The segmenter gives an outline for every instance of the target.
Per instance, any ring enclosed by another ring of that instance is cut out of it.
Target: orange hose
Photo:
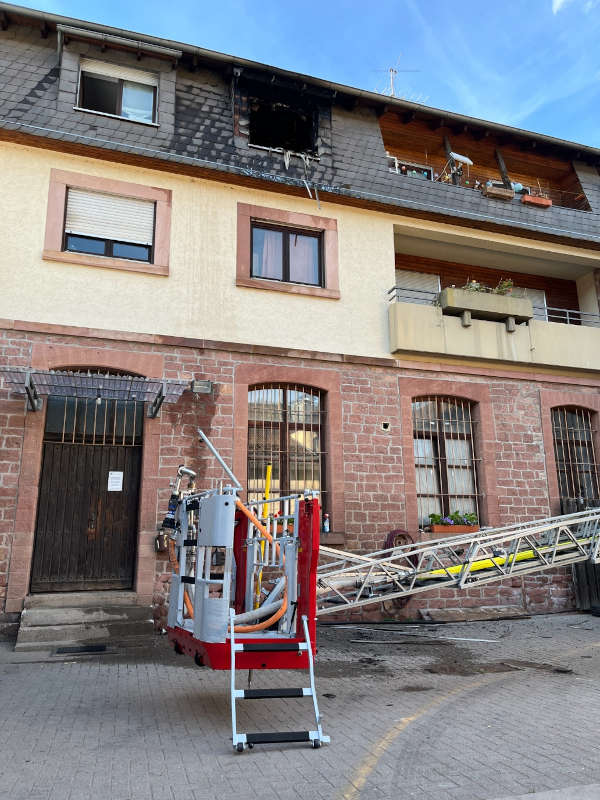
[[[279,620],[287,610],[287,584],[284,592],[283,601],[281,607],[269,618],[260,623],[244,626],[234,626],[234,632],[239,633],[248,633],[262,630],[270,626]],[[253,524],[260,532],[263,536],[273,544],[273,539],[266,528],[250,510],[238,499],[236,499],[236,506]],[[275,543],[276,551],[278,555],[280,551],[279,544]]]
[[[173,540],[169,538],[168,545],[168,551],[170,564],[174,571],[179,572],[179,563],[175,554],[175,544]],[[189,617],[193,619],[194,615],[193,605],[189,596],[187,589],[184,588],[184,601]]]
[[[287,584],[284,591],[282,606],[271,616],[262,622],[250,625],[244,625],[234,626],[234,633],[248,633],[262,630],[269,627],[280,619],[287,610]],[[273,539],[265,527],[252,512],[237,499],[236,506],[254,525],[261,533],[266,538],[273,544]],[[173,540],[169,539],[168,547],[169,559],[172,567],[175,571],[179,572],[179,563],[175,554],[175,544]],[[184,589],[184,601],[189,617],[193,619],[194,615],[193,605],[186,589]],[[275,543],[276,551],[279,556],[280,550],[279,543]]]

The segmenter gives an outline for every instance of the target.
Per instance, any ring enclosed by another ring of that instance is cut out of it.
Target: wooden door
[[[73,398],[49,398],[39,495],[31,590],[35,592],[129,589],[133,586],[137,536],[138,502],[142,452],[141,435],[143,409],[134,408],[135,404],[122,401],[77,401]],[[60,417],[63,407],[67,410],[60,426]]]

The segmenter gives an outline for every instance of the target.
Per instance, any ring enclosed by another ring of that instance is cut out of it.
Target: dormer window
[[[91,111],[143,123],[156,123],[156,116],[158,76],[153,73],[89,59],[82,59],[80,66],[80,76],[77,108],[81,110]]]
[[[249,143],[253,145],[302,153],[315,154],[316,113],[313,109],[296,107],[282,102],[275,102],[263,99],[253,98],[249,102]]]

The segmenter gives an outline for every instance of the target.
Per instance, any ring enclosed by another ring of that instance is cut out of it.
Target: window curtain
[[[281,232],[267,230],[260,228],[254,228],[253,233],[253,268],[252,272],[253,276],[262,278],[282,280],[282,267],[283,237]]]
[[[291,233],[289,238],[290,256],[289,260],[290,264],[290,281],[295,282],[317,285],[319,283],[318,264],[318,251],[319,241],[316,237],[304,236],[297,234]]]

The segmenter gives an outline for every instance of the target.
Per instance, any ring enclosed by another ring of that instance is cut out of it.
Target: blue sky
[[[415,71],[396,74],[396,94],[417,102],[600,147],[600,0],[353,0],[304,0],[300,3],[287,0],[204,0],[172,2],[161,0],[105,0],[101,3],[84,0],[37,0],[23,5],[173,39],[370,90],[383,90],[389,82],[388,67]]]

